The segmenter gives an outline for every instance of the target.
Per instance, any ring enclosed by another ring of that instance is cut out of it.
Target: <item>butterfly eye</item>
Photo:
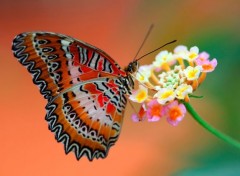
[[[134,62],[131,62],[125,70],[126,72],[135,73],[137,71],[138,67],[138,62],[136,61],[132,61]]]

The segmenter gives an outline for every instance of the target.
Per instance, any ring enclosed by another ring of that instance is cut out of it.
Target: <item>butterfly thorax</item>
[[[134,75],[138,68],[138,62],[136,61],[132,61],[134,62],[130,62],[129,65],[123,70],[125,71],[127,75],[126,77],[122,77],[121,79],[122,83],[125,88],[127,92],[126,92],[129,96],[131,93],[132,89],[134,89],[133,73]]]

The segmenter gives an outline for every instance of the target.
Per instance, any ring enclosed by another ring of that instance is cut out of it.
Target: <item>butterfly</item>
[[[65,35],[48,32],[26,32],[18,35],[13,39],[12,50],[14,55],[22,65],[26,67],[33,77],[33,83],[40,87],[40,92],[48,102],[46,106],[46,114],[45,118],[49,125],[49,128],[55,135],[56,140],[63,143],[66,155],[72,150],[78,160],[84,155],[91,161],[95,158],[106,158],[110,147],[114,145],[119,136],[123,120],[123,117],[127,100],[127,96],[131,94],[131,91],[134,87],[133,75],[139,66],[136,60],[131,62],[124,70],[107,54],[103,51],[89,44]]]

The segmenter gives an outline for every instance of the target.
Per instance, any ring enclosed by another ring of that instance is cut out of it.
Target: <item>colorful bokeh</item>
[[[134,57],[149,27],[153,22],[155,26],[149,38],[140,53],[142,55],[159,46],[174,39],[179,41],[165,48],[171,50],[177,45],[182,44],[189,46],[197,45],[201,51],[206,51],[218,59],[218,65],[215,71],[209,75],[196,94],[204,95],[204,99],[192,99],[191,103],[202,117],[217,128],[237,139],[240,140],[240,113],[239,109],[240,87],[240,58],[239,54],[240,48],[240,0],[181,0],[124,0],[120,1],[102,0],[93,0],[89,1],[83,0],[40,0],[36,1],[18,0],[0,0],[0,82],[1,86],[0,117],[1,121],[0,130],[0,176],[21,175],[32,175],[36,176],[51,175],[55,176],[76,175],[115,175],[119,176],[128,175],[135,176],[156,175],[240,175],[240,149],[235,148],[221,141],[206,131],[188,115],[177,127],[173,127],[163,120],[151,123],[135,123],[131,121],[132,108],[128,105],[120,137],[116,145],[112,147],[107,158],[89,162],[85,157],[78,162],[73,154],[65,155],[63,145],[55,141],[54,136],[48,129],[48,125],[44,119],[46,102],[40,94],[37,88],[31,81],[31,77],[24,67],[19,64],[11,52],[11,43],[15,35],[28,31],[51,31],[66,34],[92,44],[105,51],[117,61],[121,66],[126,66]],[[157,53],[148,56],[140,62],[143,64],[151,63]]]

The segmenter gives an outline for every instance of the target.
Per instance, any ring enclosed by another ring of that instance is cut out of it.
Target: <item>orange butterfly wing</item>
[[[120,78],[126,76],[126,74],[113,59],[101,50],[95,47],[83,42],[61,34],[38,32],[32,33],[24,33],[20,34],[14,39],[12,49],[15,57],[17,57],[20,63],[27,67],[28,71],[32,74],[34,83],[39,86],[41,94],[49,101],[46,107],[47,112],[46,119],[49,124],[49,129],[54,132],[57,140],[63,142],[66,154],[73,150],[78,160],[85,155],[91,160],[95,158],[106,158],[109,149],[116,141],[119,135],[126,103],[126,91],[123,86]]]

